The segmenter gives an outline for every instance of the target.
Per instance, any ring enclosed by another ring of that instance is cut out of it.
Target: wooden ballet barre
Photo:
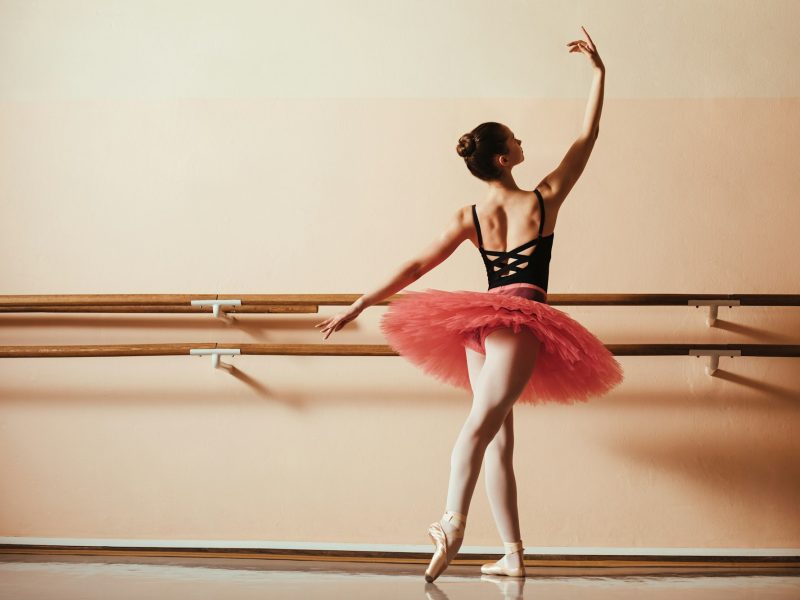
[[[0,313],[38,312],[115,313],[207,313],[210,306],[213,316],[231,320],[231,313],[317,313],[320,305],[349,305],[359,298],[359,294],[204,294],[198,295],[176,294],[91,294],[85,295],[0,295]],[[678,306],[708,307],[707,325],[712,327],[717,320],[719,306],[800,306],[800,295],[793,294],[549,294],[547,304],[554,305]],[[400,292],[376,304],[385,305],[404,295]]]
[[[385,344],[286,344],[186,343],[172,343],[168,344],[90,345],[26,346],[0,346],[0,358],[119,356],[146,356],[189,355],[192,350],[237,350],[239,355],[312,355],[321,356],[330,355],[353,356],[394,356],[398,354]]]
[[[209,314],[213,312],[213,306],[181,305],[154,305],[42,305],[19,307],[6,307],[0,306],[0,313],[128,313],[132,314],[141,313],[174,313]],[[269,305],[259,304],[238,306],[234,309],[222,310],[223,313],[253,314],[274,313],[288,313],[292,314],[319,313],[319,304],[291,304]]]
[[[108,295],[104,294],[86,295],[10,295],[0,296],[0,313],[37,312],[114,313],[213,313],[214,317],[227,317],[231,313],[243,314],[264,313],[319,313],[319,305],[349,305],[359,298],[360,294],[287,294],[213,295],[157,294],[153,295],[131,294]],[[387,304],[397,297],[393,296],[377,304]]]
[[[177,355],[211,355],[212,367],[220,367],[219,357],[231,355],[386,356],[395,356],[399,355],[390,346],[383,344],[246,344],[191,343],[185,344],[88,345],[28,346],[0,346],[0,358],[92,357],[103,356],[154,356]],[[800,357],[800,345],[750,344],[609,344],[605,347],[613,354],[619,356],[644,356],[669,355],[708,356],[710,361],[705,373],[712,375],[717,368],[720,356]]]
[[[67,294],[63,295],[0,295],[0,308],[29,308],[47,306],[64,306],[69,307],[92,306],[181,306],[192,307],[194,302],[219,302],[228,301],[241,303],[230,307],[235,308],[242,306],[311,305],[349,305],[361,296],[358,294],[180,294]],[[396,295],[379,303],[386,304],[396,297]]]
[[[109,295],[105,294],[69,295],[0,295],[0,309],[22,309],[62,307],[120,307],[151,306],[163,307],[176,306],[192,307],[192,301],[241,301],[240,305],[231,306],[231,310],[237,310],[246,306],[305,305],[349,305],[359,298],[360,294],[180,294],[125,294]],[[720,305],[779,306],[800,306],[800,294],[617,294],[613,293],[563,294],[549,293],[548,304],[571,305],[624,305],[685,306],[694,301],[719,301]],[[384,305],[404,295],[400,292],[378,303]]]

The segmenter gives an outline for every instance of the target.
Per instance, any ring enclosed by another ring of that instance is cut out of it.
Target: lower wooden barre
[[[398,356],[397,352],[385,344],[288,344],[182,343],[166,344],[94,345],[48,345],[26,346],[0,346],[0,358],[82,357],[99,356],[148,356],[189,355],[192,349],[219,350],[239,350],[239,355],[299,355],[322,356],[332,355],[345,356]],[[607,344],[606,348],[616,356],[678,356],[700,351],[725,352],[738,352],[742,356],[783,357],[800,357],[800,345],[748,344]]]
[[[148,356],[189,355],[191,350],[199,349],[210,350],[231,350],[238,349],[240,355],[340,355],[344,356],[397,355],[388,345],[382,344],[369,345],[345,344],[241,344],[192,343],[190,344],[146,344],[124,345],[78,345],[56,346],[0,346],[0,358],[80,357],[101,356]]]

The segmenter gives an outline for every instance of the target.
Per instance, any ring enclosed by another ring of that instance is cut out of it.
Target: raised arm
[[[585,114],[582,130],[578,138],[572,145],[557,168],[545,177],[542,184],[550,188],[552,197],[559,203],[564,201],[582,173],[588,161],[599,133],[599,123],[602,110],[604,91],[605,69],[594,44],[584,28],[588,41],[579,40],[568,43],[569,52],[579,51],[588,55],[593,65],[594,76]]]

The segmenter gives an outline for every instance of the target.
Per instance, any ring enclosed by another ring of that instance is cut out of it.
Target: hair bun
[[[472,155],[476,148],[476,141],[475,137],[471,132],[463,135],[459,139],[459,143],[456,148],[457,152],[461,157],[466,158]]]

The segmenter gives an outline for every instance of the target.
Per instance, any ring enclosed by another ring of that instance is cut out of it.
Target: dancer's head
[[[465,162],[471,173],[482,180],[489,181],[500,179],[505,171],[509,171],[524,160],[524,154],[521,147],[521,140],[517,139],[509,128],[501,123],[493,122],[484,122],[470,132],[462,135],[456,148],[458,154],[464,158]]]

